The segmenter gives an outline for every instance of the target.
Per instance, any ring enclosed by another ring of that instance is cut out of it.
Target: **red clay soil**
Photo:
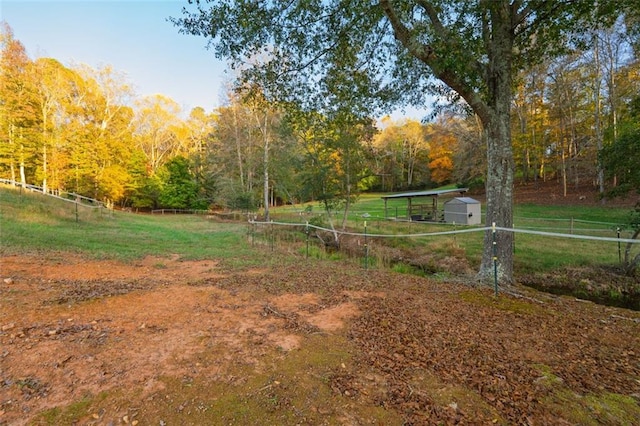
[[[87,259],[64,253],[10,256],[1,259],[0,286],[0,425],[29,424],[41,410],[66,406],[87,396],[122,389],[143,389],[138,395],[130,395],[129,406],[115,405],[106,400],[102,408],[86,415],[78,424],[159,424],[157,414],[139,409],[165,390],[161,377],[182,378],[195,375],[212,381],[233,380],[227,374],[229,365],[238,358],[252,361],[259,370],[261,355],[269,348],[279,348],[284,358],[302,347],[314,332],[346,336],[354,360],[331,377],[329,384],[335,397],[346,402],[331,410],[345,410],[342,424],[367,424],[369,420],[355,417],[350,407],[366,404],[392,411],[406,424],[571,424],[571,418],[542,404],[553,392],[549,381],[558,380],[571,395],[584,396],[611,393],[640,401],[640,313],[531,292],[517,297],[504,294],[496,301],[488,291],[406,275],[305,261],[272,269],[230,271],[213,261],[182,261],[177,258],[148,258],[132,264]],[[213,341],[225,347],[214,363],[204,363],[198,359],[206,343]],[[320,412],[311,401],[308,407],[295,407],[300,423],[318,424],[305,419]],[[593,415],[609,424],[625,424],[615,419]],[[180,402],[166,402],[179,412]],[[182,424],[195,424],[186,418]]]

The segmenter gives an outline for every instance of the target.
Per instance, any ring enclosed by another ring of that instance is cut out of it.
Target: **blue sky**
[[[202,37],[180,34],[179,29],[166,20],[169,16],[179,17],[186,0],[0,0],[0,20],[6,21],[14,31],[14,36],[23,43],[31,59],[42,57],[53,57],[69,67],[75,64],[86,64],[96,69],[109,64],[117,71],[125,74],[139,97],[160,93],[171,98],[181,106],[186,116],[193,107],[200,106],[210,113],[221,104],[226,94],[225,83],[231,79],[226,73],[226,64],[216,59],[212,51],[205,49],[207,40]],[[403,116],[421,119],[425,112],[409,107],[406,114],[399,111],[391,115],[396,121]]]
[[[224,62],[218,61],[210,50],[206,50],[206,38],[180,34],[177,27],[166,20],[169,16],[179,17],[186,0],[27,0],[0,0],[0,19],[6,21],[13,29],[15,38],[21,41],[32,59],[39,57],[53,57],[67,66],[83,63],[95,68],[110,64],[116,70],[126,74],[129,82],[140,96],[160,93],[174,99],[187,114],[193,107],[201,106],[209,113],[220,104],[225,92],[224,84],[227,79]]]

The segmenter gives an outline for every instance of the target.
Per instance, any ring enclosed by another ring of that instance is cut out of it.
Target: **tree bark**
[[[514,163],[510,136],[509,115],[508,108],[504,109],[485,125],[487,153],[487,165],[486,198],[487,202],[486,211],[486,225],[491,226],[494,222],[497,227],[511,228],[513,224],[513,195]],[[514,242],[513,233],[504,231],[497,231],[495,238],[495,255],[497,259],[497,277],[499,282],[503,284],[511,283],[513,275],[513,246]],[[494,262],[493,235],[491,229],[484,235],[484,250],[480,270],[478,275],[480,279],[485,280],[491,279],[494,275]]]
[[[513,198],[514,160],[511,139],[511,127],[512,75],[513,35],[511,31],[510,8],[508,2],[495,2],[491,7],[491,21],[493,25],[487,47],[489,59],[486,79],[489,97],[485,114],[478,114],[484,125],[487,149],[486,212],[486,222],[488,226],[494,223],[498,227],[511,228],[513,224]],[[513,259],[514,237],[512,232],[498,231],[495,236],[495,248],[493,231],[488,230],[484,237],[484,250],[478,277],[483,280],[494,276],[494,266],[497,266],[497,278],[500,284],[511,284],[513,277]]]

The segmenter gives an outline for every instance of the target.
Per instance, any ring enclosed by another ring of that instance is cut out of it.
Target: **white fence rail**
[[[0,183],[16,187],[19,187],[32,192],[38,192],[44,195],[59,199],[66,202],[76,203],[88,208],[104,208],[106,207],[104,203],[95,199],[71,192],[61,191],[45,191],[43,187],[29,184],[23,184],[19,182],[7,179],[0,179]]]

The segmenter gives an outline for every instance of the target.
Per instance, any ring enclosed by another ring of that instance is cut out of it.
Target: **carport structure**
[[[402,193],[387,195],[380,197],[384,200],[385,218],[388,219],[388,201],[398,199],[407,199],[407,214],[406,219],[414,221],[440,221],[438,210],[438,198],[444,195],[451,194],[463,194],[467,192],[469,188],[455,188],[457,189],[434,190]],[[416,203],[413,199],[422,199],[424,198],[431,198],[431,203]]]

